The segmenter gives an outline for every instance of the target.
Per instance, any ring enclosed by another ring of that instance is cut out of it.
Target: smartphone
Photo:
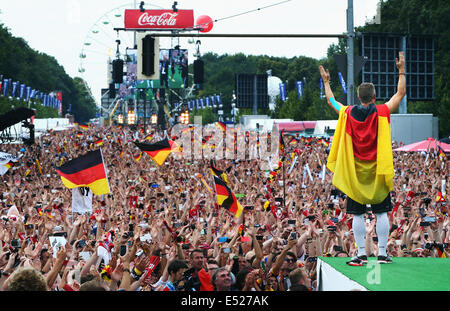
[[[206,230],[204,229],[202,229],[201,232],[202,235],[206,235]]]
[[[373,242],[378,242],[378,237],[373,237],[372,240],[373,238]]]
[[[254,206],[245,206],[245,210],[254,210]]]
[[[338,223],[339,222],[338,218],[334,217],[332,218],[331,219],[333,223]]]
[[[333,248],[335,252],[342,252],[343,250],[341,246],[336,245],[335,244]]]
[[[52,235],[54,236],[60,236],[67,237],[67,232],[57,232]]]
[[[256,239],[259,240],[263,240],[264,236],[263,238],[263,235],[256,235]]]
[[[294,219],[289,219],[288,222],[289,225],[293,227],[294,225],[295,227],[296,221],[295,219]]]
[[[189,249],[190,248],[189,244],[182,244],[182,249],[185,250]]]
[[[231,249],[229,248],[224,248],[222,249],[223,253],[230,253],[231,251]]]
[[[424,222],[434,222],[432,223],[436,222],[436,217],[434,216],[427,216],[429,217],[424,217]]]
[[[125,245],[120,245],[120,256],[125,256],[125,255],[127,251],[127,246]]]
[[[297,239],[297,233],[295,232],[291,232],[291,234],[290,235],[292,239]]]
[[[80,240],[78,243],[78,247],[80,247],[81,248],[86,246],[86,244],[85,240]]]
[[[21,247],[20,240],[18,239],[15,239],[11,240],[11,246],[15,248],[19,248]]]
[[[421,207],[419,209],[419,213],[421,217],[426,217],[425,214],[426,216],[425,209]]]
[[[335,232],[336,230],[336,226],[328,226],[327,229],[331,232]]]
[[[219,243],[223,243],[228,241],[228,238],[226,237],[219,237],[218,240]]]
[[[308,257],[307,261],[308,259],[308,262],[316,262],[317,261],[317,257]]]

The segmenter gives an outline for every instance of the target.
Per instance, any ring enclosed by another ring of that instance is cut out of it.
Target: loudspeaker
[[[200,84],[204,83],[204,62],[200,59],[196,59],[193,64],[194,68],[194,84]]]
[[[116,92],[115,85],[116,84],[112,83],[110,84],[109,85],[109,97],[110,99],[114,99],[116,96]]]
[[[4,114],[0,115],[0,131],[2,131],[9,127],[14,125],[29,118],[30,118],[35,115],[35,111],[31,109],[23,107],[19,107]]]
[[[123,74],[124,76],[123,69],[124,61],[120,59],[115,59],[117,60],[113,60],[113,72],[112,76],[113,80],[113,83],[123,83]]]
[[[142,74],[149,76],[153,75],[155,72],[155,38],[150,36],[151,35],[146,35],[142,40]]]

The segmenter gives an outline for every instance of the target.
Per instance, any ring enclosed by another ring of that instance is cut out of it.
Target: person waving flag
[[[230,213],[234,214],[237,219],[241,216],[243,209],[239,202],[237,200],[234,194],[224,181],[220,177],[214,176],[215,187],[216,189],[217,204],[227,209]]]
[[[89,187],[95,195],[101,195],[110,193],[109,185],[103,160],[101,149],[91,151],[83,155],[68,162],[62,166],[57,168],[56,171],[60,176],[63,183],[67,188],[72,189],[78,187]]]
[[[162,165],[168,157],[170,153],[180,151],[179,145],[173,141],[166,138],[162,140],[152,144],[135,142],[134,143],[140,150],[148,154],[158,165]]]

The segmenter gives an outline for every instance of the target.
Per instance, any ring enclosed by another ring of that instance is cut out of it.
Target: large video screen
[[[168,88],[172,89],[187,88],[189,83],[188,76],[188,49],[160,49],[159,68],[160,78],[157,80],[139,80],[137,84],[137,88]]]

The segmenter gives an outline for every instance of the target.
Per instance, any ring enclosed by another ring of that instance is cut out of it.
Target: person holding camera
[[[390,134],[390,114],[396,111],[406,93],[405,65],[404,52],[399,52],[399,58],[396,58],[396,65],[399,71],[397,91],[386,104],[375,105],[376,98],[375,87],[372,83],[362,83],[358,88],[358,95],[361,105],[347,107],[336,101],[330,86],[330,76],[329,71],[320,66],[319,70],[324,84],[328,104],[339,114],[338,122],[326,166],[333,172],[333,185],[347,195],[347,214],[353,214],[353,231],[358,250],[356,256],[346,263],[352,266],[361,266],[367,263],[367,257],[365,246],[366,227],[364,221],[364,216],[369,205],[376,216],[376,228],[378,239],[378,263],[392,263],[392,258],[388,256],[386,249],[389,232],[389,222],[387,214],[392,208],[390,193],[393,189],[393,179],[394,175],[392,145]]]

